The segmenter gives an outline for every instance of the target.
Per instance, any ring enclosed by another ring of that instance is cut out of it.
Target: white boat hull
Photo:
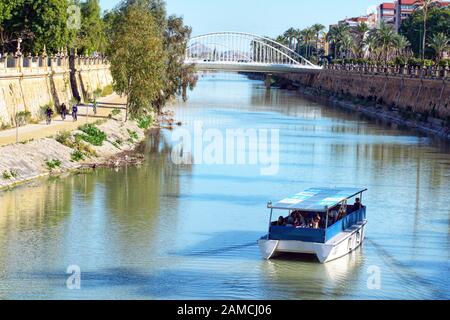
[[[364,221],[352,226],[352,227],[331,239],[326,243],[316,243],[297,241],[260,239],[258,242],[261,253],[264,259],[268,260],[280,253],[291,253],[312,254],[317,256],[318,260],[322,263],[326,263],[342,257],[352,252],[363,244],[365,237],[365,226],[368,221]]]

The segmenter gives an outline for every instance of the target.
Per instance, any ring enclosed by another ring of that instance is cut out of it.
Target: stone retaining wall
[[[69,56],[62,54],[56,56],[46,57],[37,57],[7,56],[0,59],[0,125],[14,125],[15,113],[23,111],[29,111],[35,120],[41,115],[41,108],[49,104],[57,106],[64,102],[67,106],[74,95],[85,99],[91,97],[93,92],[98,89],[102,90],[107,86],[112,84],[112,79],[109,69],[109,65],[105,60],[98,58],[90,58],[76,57],[73,61],[71,69],[69,62]],[[75,82],[71,84],[71,75]],[[74,87],[79,90],[74,92]]]
[[[392,76],[386,75],[361,74],[343,71],[329,70],[324,70],[319,73],[287,74],[281,76],[301,86],[309,87],[317,90],[318,93],[323,92],[374,101],[376,101],[380,104],[406,111],[429,114],[437,118],[450,120],[450,84],[448,80],[442,79],[430,79]]]

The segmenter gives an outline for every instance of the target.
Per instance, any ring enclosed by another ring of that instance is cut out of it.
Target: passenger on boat
[[[293,211],[286,219],[286,224],[287,226],[291,226],[291,227],[295,225],[295,223],[297,211]]]
[[[328,215],[329,223],[330,226],[337,222],[338,221],[339,211],[337,208],[332,208],[334,209],[330,210]]]
[[[283,216],[280,216],[278,220],[276,225],[279,226],[286,226],[285,219]]]
[[[360,198],[356,198],[355,201],[354,206],[353,206],[355,211],[360,210],[362,208],[362,204],[360,200]]]
[[[314,229],[319,229],[319,226],[321,219],[319,214],[317,214],[313,219],[311,224],[311,228]]]
[[[346,208],[345,210],[344,206],[341,206],[339,210],[339,212],[337,220],[338,221],[344,218],[345,218],[346,214],[347,216]]]
[[[306,221],[301,212],[297,211],[294,216],[295,217],[294,226],[297,228],[303,228],[307,226]]]

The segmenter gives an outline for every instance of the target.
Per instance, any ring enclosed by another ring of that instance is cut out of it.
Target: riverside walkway
[[[97,115],[94,116],[92,108],[90,106],[88,115],[86,117],[86,111],[87,107],[81,105],[79,108],[78,118],[78,122],[73,122],[70,113],[63,122],[59,115],[55,115],[50,125],[45,124],[45,120],[37,124],[29,124],[18,128],[18,142],[25,142],[33,139],[35,140],[51,136],[65,130],[69,131],[76,130],[81,125],[88,123],[92,123],[100,119],[108,117],[112,109],[98,107],[97,111]],[[16,136],[17,132],[16,128],[0,131],[0,146],[10,145],[16,143]],[[126,100],[116,94],[111,95],[98,99],[99,104],[104,103],[125,104]],[[67,107],[71,110],[71,105]]]

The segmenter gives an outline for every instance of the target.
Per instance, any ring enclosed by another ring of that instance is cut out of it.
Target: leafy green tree
[[[405,36],[411,44],[412,49],[416,55],[423,56],[423,52],[425,52],[425,57],[430,57],[434,55],[433,49],[427,45],[424,51],[423,45],[424,15],[424,10],[417,10],[403,21],[399,31],[399,33]],[[427,29],[426,33],[428,39],[431,39],[435,34],[442,33],[450,37],[450,8],[442,8],[435,6],[436,7],[431,6],[428,12],[428,17],[426,20]]]
[[[357,25],[352,31],[352,33],[354,41],[354,49],[355,55],[359,58],[363,58],[364,56],[365,41],[368,31],[369,33],[369,28],[367,24],[363,22]]]
[[[193,89],[197,81],[197,78],[194,65],[184,65],[184,58],[188,42],[192,33],[192,29],[184,24],[183,18],[175,16],[169,16],[167,23],[167,27],[164,36],[165,49],[167,54],[166,83],[164,102],[177,95],[182,95],[183,100],[187,101],[187,89]]]
[[[87,1],[80,3],[81,11],[81,28],[78,33],[77,38],[76,45],[80,53],[84,53],[89,54],[95,51],[105,52],[106,46],[105,30],[103,21],[101,15],[101,10],[99,0],[87,0]]]
[[[18,7],[22,4],[23,0],[10,0],[8,1],[0,1],[0,44],[2,47],[3,51],[5,50],[4,46],[9,39],[8,35],[5,31],[5,27],[4,24],[5,22],[10,20],[12,16],[12,12]]]
[[[432,48],[435,53],[435,58],[438,63],[442,58],[444,53],[445,52],[449,50],[450,50],[450,39],[446,34],[442,33],[436,33],[429,41],[429,47]]]
[[[127,113],[126,117],[128,120],[128,115],[135,117],[146,111],[159,96],[164,87],[165,63],[166,59],[162,41],[154,18],[150,11],[144,10],[138,5],[133,4],[123,10],[123,14],[119,19],[111,44],[114,49],[110,52],[111,70],[114,81],[114,88],[116,92],[127,96]]]
[[[25,52],[31,52],[38,53],[46,46],[51,51],[56,52],[59,48],[64,47],[73,43],[74,33],[67,25],[68,17],[68,7],[74,1],[62,0],[14,0],[10,3],[14,3],[7,16],[3,21],[2,26],[4,36],[4,42],[8,43],[7,47],[10,51],[14,50],[15,42],[13,45],[14,40],[20,37],[24,40],[22,46]]]

